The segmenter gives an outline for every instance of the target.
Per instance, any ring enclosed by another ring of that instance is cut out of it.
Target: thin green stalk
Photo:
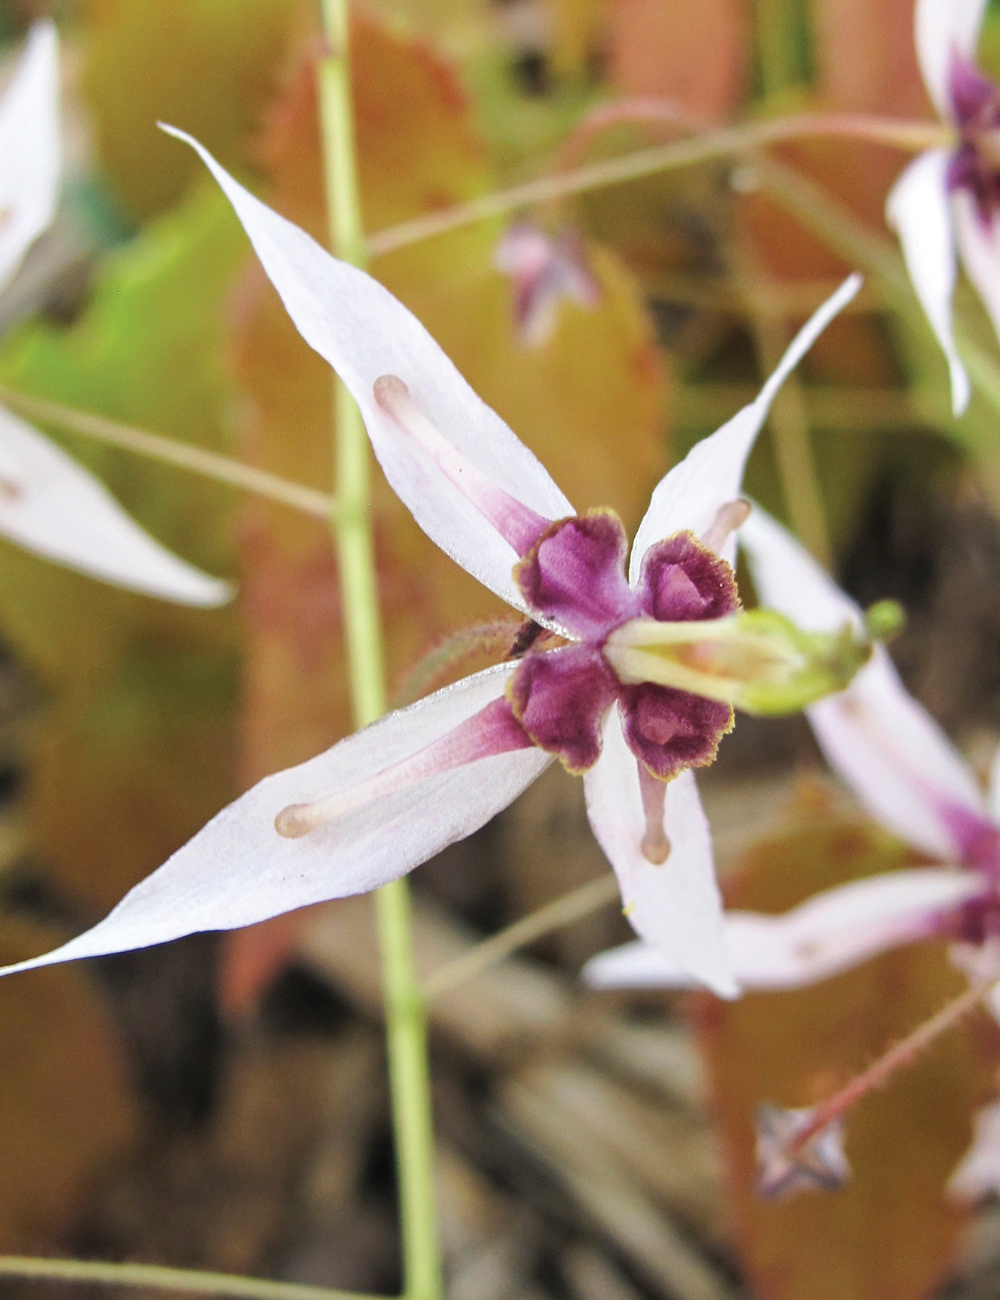
[[[391,1095],[397,1160],[406,1300],[441,1300],[442,1282],[434,1181],[434,1153],[425,1008],[413,963],[409,889],[404,879],[379,889],[376,900],[383,980]],[[338,511],[332,523],[338,551],[354,715],[357,726],[369,724],[384,711],[386,702],[382,642],[370,510],[370,466],[367,439],[358,408],[338,380],[335,392],[336,459]],[[320,0],[328,51],[317,69],[330,240],[338,255],[360,267],[365,260],[365,244],[359,200],[349,57],[348,0]]]
[[[6,388],[0,388],[0,403],[25,417],[159,461],[270,499],[324,519],[329,519],[336,508],[335,500],[325,493],[290,481],[235,460],[177,440],[55,402]]]
[[[221,1273],[144,1264],[12,1256],[0,1256],[0,1276],[131,1287],[151,1287],[159,1290],[218,1297],[229,1297],[233,1300],[382,1300],[378,1297],[323,1287],[245,1277]]]
[[[423,995],[429,1002],[464,983],[518,950],[544,936],[584,918],[618,897],[620,890],[615,877],[608,873],[554,900],[472,947],[460,956],[440,966],[423,982]]]
[[[664,172],[743,153],[786,140],[821,137],[861,138],[912,152],[949,143],[953,133],[941,124],[838,115],[828,117],[817,114],[747,123],[636,151],[561,173],[552,174],[402,223],[371,235],[367,241],[367,253],[372,257],[473,223],[566,197]]]

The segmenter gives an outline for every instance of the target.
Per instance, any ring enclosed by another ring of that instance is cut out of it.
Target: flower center
[[[603,509],[553,523],[515,568],[515,578],[528,606],[547,622],[562,627],[575,643],[555,650],[530,651],[509,683],[507,695],[516,718],[536,744],[554,754],[575,774],[588,770],[601,754],[603,716],[617,701],[627,742],[647,773],[667,781],[683,768],[712,762],[721,736],[732,727],[733,715],[729,704],[661,685],[624,681],[605,648],[616,629],[639,620],[680,624],[722,619],[740,609],[731,567],[688,532],[679,533],[649,548],[634,592],[625,577],[627,539],[619,518]],[[742,504],[719,524],[727,530],[746,516]],[[652,860],[663,849],[650,841]]]

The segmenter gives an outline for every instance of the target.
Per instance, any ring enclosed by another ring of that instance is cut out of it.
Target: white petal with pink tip
[[[407,873],[447,845],[471,833],[509,803],[552,761],[544,751],[530,748],[483,759],[394,792],[338,818],[295,840],[276,833],[274,819],[289,804],[319,800],[363,781],[445,735],[502,695],[513,667],[500,666],[468,678],[349,737],[314,759],[264,779],[214,818],[160,868],[134,888],[104,921],[52,953],[5,969],[2,973],[152,945],[200,931],[230,929],[258,922],[309,904],[367,891]]]

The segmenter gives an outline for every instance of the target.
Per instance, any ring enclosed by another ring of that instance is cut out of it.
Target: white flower
[[[627,913],[637,931],[723,995],[736,992],[724,950],[711,844],[689,764],[707,761],[732,717],[728,703],[619,672],[606,645],[630,626],[705,631],[731,626],[734,597],[732,528],[746,512],[738,497],[744,464],[779,385],[820,331],[859,288],[854,276],[805,325],[756,401],[701,443],[659,483],[636,535],[626,573],[627,540],[618,518],[606,510],[578,515],[538,461],[494,412],[478,398],[419,322],[374,279],[330,256],[306,234],[255,199],[195,144],[227,194],[300,333],[337,371],[360,405],[373,447],[390,484],[433,540],[478,579],[562,641],[537,641],[522,658],[480,673],[390,715],[306,763],[267,778],[217,816],[96,927],[55,951],[11,970],[145,946],[197,931],[240,927],[315,902],[370,890],[411,870],[451,842],[470,834],[513,800],[556,757],[584,775],[588,815],[618,877]]]
[[[229,584],[209,577],[173,555],[130,518],[104,486],[51,441],[0,405],[0,535],[37,554],[115,584],[182,603],[210,606],[225,602],[233,595]],[[58,45],[55,27],[49,22],[34,27],[18,66],[0,102],[0,291],[11,280],[32,242],[50,225],[57,201],[61,166]]]
[[[915,0],[915,34],[917,55],[928,93],[942,117],[955,128],[957,139],[953,149],[937,148],[922,153],[905,169],[889,194],[886,217],[898,231],[906,264],[915,290],[949,363],[954,415],[964,412],[970,397],[969,379],[957,352],[952,327],[952,299],[956,275],[956,243],[963,265],[1000,333],[1000,90],[975,66],[975,54],[987,0]]]

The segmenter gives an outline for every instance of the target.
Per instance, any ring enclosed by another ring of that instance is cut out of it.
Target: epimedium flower
[[[1000,751],[994,761],[985,796],[970,768],[927,712],[904,689],[884,647],[876,646],[870,659],[845,690],[814,703],[805,711],[826,759],[877,821],[937,864],[875,875],[826,890],[782,915],[729,910],[723,919],[725,944],[735,980],[746,990],[778,990],[806,986],[833,976],[893,947],[925,939],[951,939],[953,959],[975,981],[1000,968]],[[805,550],[774,520],[755,508],[738,535],[760,597],[803,626],[817,631],[860,620],[860,612]],[[601,988],[695,986],[690,972],[650,945],[638,941],[597,956],[583,969],[586,982]],[[952,1180],[954,1189],[968,1196],[1000,1187],[1000,1104],[981,1111],[974,1145]],[[778,1192],[806,1185],[811,1178],[802,1161],[837,1150],[838,1131],[824,1137],[834,1145],[804,1148],[792,1162],[787,1159],[786,1127],[761,1129],[762,1186]],[[995,1018],[1000,1019],[1000,986],[986,1000]]]
[[[988,0],[915,0],[915,40],[918,59],[928,94],[943,119],[956,130],[952,148],[936,148],[923,152],[901,173],[887,201],[887,219],[897,230],[912,284],[949,363],[954,414],[963,413],[971,396],[968,377],[957,350],[952,327],[952,300],[956,276],[956,245],[964,267],[1000,334],[1000,90],[975,64],[976,47]]]
[[[513,314],[518,336],[526,347],[537,348],[543,346],[554,334],[560,302],[566,300],[587,308],[594,308],[600,300],[600,286],[589,268],[583,243],[574,231],[565,229],[552,236],[531,222],[522,219],[509,226],[498,243],[494,255],[494,263],[497,269],[510,278],[513,290]]]
[[[114,584],[183,603],[211,606],[227,601],[233,593],[230,585],[206,575],[172,554],[129,517],[101,482],[30,425],[0,405],[0,534],[27,550]],[[61,169],[58,42],[54,25],[44,22],[35,27],[0,102],[0,292],[15,274],[30,246],[52,222],[58,198]]]
[[[604,509],[577,514],[536,458],[476,395],[415,317],[374,279],[335,258],[236,183],[203,148],[191,140],[227,194],[294,323],[307,342],[335,368],[360,406],[372,445],[390,484],[431,539],[482,582],[532,620],[522,657],[475,674],[373,724],[304,764],[267,778],[219,814],[99,924],[61,948],[11,970],[149,945],[196,931],[244,926],[304,905],[370,890],[412,869],[504,808],[555,758],[584,778],[588,816],[617,876],[633,927],[724,996],[736,992],[723,949],[711,843],[690,768],[710,761],[738,703],[765,708],[768,683],[784,708],[789,691],[836,689],[869,653],[868,636],[804,639],[781,619],[741,615],[731,566],[736,552],[731,530],[746,514],[739,493],[744,463],[783,378],[860,285],[853,276],[807,323],[756,400],[695,449],[658,484],[630,551],[618,516]]]
[[[736,980],[746,988],[781,989],[807,985],[830,977],[892,947],[923,938],[944,937],[979,946],[1000,932],[1000,757],[994,765],[991,793],[984,799],[974,774],[935,722],[905,690],[884,647],[878,645],[846,689],[811,704],[805,711],[826,759],[877,821],[939,865],[882,873],[826,890],[786,913],[774,916],[732,909],[725,917],[726,943]],[[740,530],[740,539],[759,597],[807,629],[822,631],[861,621],[860,611],[788,532],[757,508]],[[587,980],[603,987],[690,983],[689,977],[646,946],[631,944],[594,958],[585,970]],[[994,1008],[1000,1017],[1000,994]]]

